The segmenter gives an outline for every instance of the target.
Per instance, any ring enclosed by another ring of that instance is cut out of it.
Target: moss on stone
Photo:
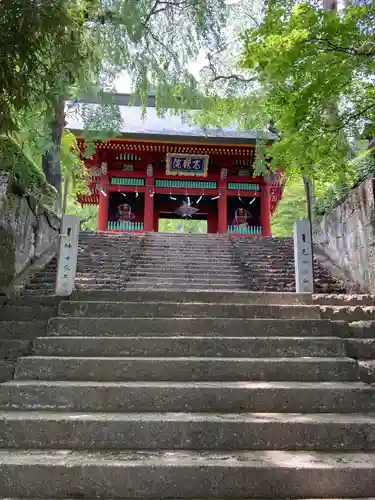
[[[6,136],[0,136],[0,171],[6,172],[10,174],[11,181],[13,186],[24,193],[32,195],[43,204],[49,206],[53,206],[54,200],[56,195],[56,191],[51,185],[47,183],[44,175],[34,162],[26,156],[17,142],[11,138]]]
[[[11,232],[7,230],[0,225],[0,257],[1,255],[0,264],[0,293],[2,293],[9,284],[13,278],[15,274],[15,261],[14,240]]]

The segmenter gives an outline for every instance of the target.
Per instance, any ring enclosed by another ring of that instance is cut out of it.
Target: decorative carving
[[[153,175],[153,166],[152,164],[148,164],[147,167],[147,177],[152,177]]]
[[[220,179],[223,180],[227,178],[228,174],[228,169],[226,168],[221,168],[220,175]]]
[[[100,176],[102,172],[100,167],[96,166],[95,166],[91,168],[91,176],[94,177],[98,177]]]
[[[107,175],[108,173],[108,164],[106,162],[102,162],[101,165],[101,174],[103,175]]]

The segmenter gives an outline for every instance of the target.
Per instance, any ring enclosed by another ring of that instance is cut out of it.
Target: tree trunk
[[[65,176],[64,185],[63,196],[62,215],[63,215],[66,213],[68,200],[69,184],[69,180],[68,175]]]
[[[54,112],[54,117],[51,124],[51,130],[52,146],[45,154],[43,160],[43,168],[47,182],[54,186],[57,191],[57,195],[55,204],[55,208],[57,215],[61,215],[62,211],[62,180],[60,159],[61,147],[61,142],[65,121],[65,101],[61,98],[56,104]]]

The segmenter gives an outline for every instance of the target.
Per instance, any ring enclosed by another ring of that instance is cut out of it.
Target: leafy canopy
[[[354,3],[348,3],[340,12],[328,11],[315,4],[290,0],[270,0],[261,22],[244,32],[241,65],[251,77],[245,95],[214,101],[214,107],[208,115],[208,121],[225,121],[236,118],[240,126],[262,130],[272,119],[281,138],[272,147],[269,152],[273,159],[273,167],[286,166],[291,172],[312,175],[312,165],[319,167],[314,170],[327,179],[337,175],[345,168],[353,139],[365,131],[369,134],[375,119],[375,3],[358,0]]]

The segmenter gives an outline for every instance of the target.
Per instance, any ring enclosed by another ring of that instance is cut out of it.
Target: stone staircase
[[[226,235],[173,234],[153,233],[138,235],[115,233],[81,233],[80,238],[76,285],[79,290],[118,290],[129,289],[136,290],[161,288],[175,290],[187,289],[202,290],[219,290],[286,291],[295,291],[293,244],[291,239],[256,238],[231,238]],[[53,294],[56,271],[55,260],[26,286],[25,295]],[[344,288],[316,263],[315,268],[316,287],[317,292],[344,293]]]
[[[294,244],[292,238],[237,238],[230,239],[233,249],[233,253],[235,257],[240,264],[242,275],[247,283],[247,288],[253,291],[269,291],[273,292],[277,291],[294,292],[295,288],[294,255]],[[344,286],[332,277],[329,272],[316,261],[314,263],[314,277],[316,293],[330,293],[341,294],[346,293]]]
[[[278,293],[256,293],[228,290],[192,291],[175,290],[76,291],[69,301],[60,302],[58,316],[48,321],[47,334],[36,338],[32,355],[18,359],[14,380],[0,385],[0,498],[85,498],[212,499],[363,498],[373,496],[375,491],[375,386],[360,382],[358,363],[346,356],[347,338],[351,336],[349,324],[365,316],[369,334],[374,335],[375,310],[371,298],[350,297],[342,308],[340,298]]]

